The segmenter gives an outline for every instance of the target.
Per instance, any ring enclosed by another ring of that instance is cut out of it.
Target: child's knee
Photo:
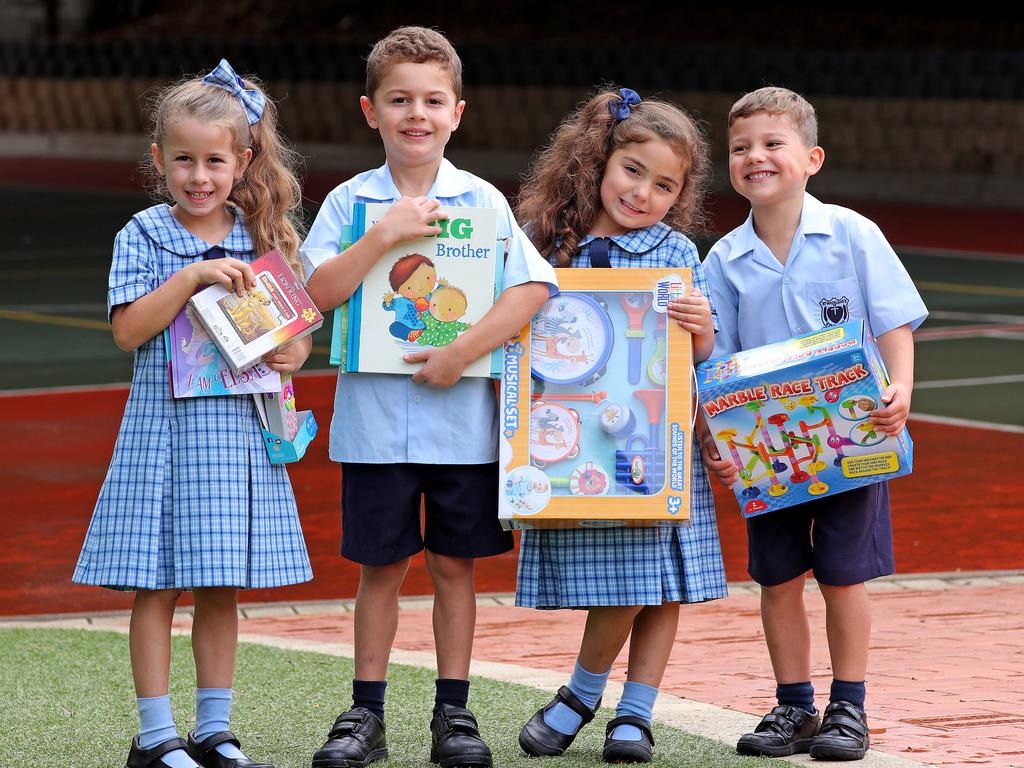
[[[474,572],[474,559],[457,557],[435,553],[428,550],[426,554],[426,562],[429,573],[435,582],[440,581],[448,583],[467,581],[472,583]]]
[[[398,590],[404,580],[410,564],[410,558],[404,558],[396,562],[383,565],[361,565],[360,572],[360,590]]]

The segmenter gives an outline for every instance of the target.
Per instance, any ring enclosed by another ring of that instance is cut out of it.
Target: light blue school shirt
[[[927,316],[927,310],[911,278],[877,226],[863,215],[839,206],[824,204],[805,192],[800,221],[784,266],[779,262],[755,232],[752,212],[745,222],[716,243],[703,263],[720,323],[712,356],[719,357],[797,336],[854,319],[865,319],[876,337],[908,323],[915,330]]]
[[[339,371],[328,453],[333,461],[362,463],[482,464],[497,460],[497,403],[493,381],[485,378],[464,378],[448,389],[413,383],[410,376],[381,374],[346,374]],[[446,206],[490,207],[498,210],[498,238],[506,239],[508,252],[504,268],[503,289],[530,282],[548,283],[550,294],[558,292],[554,270],[538,253],[516,222],[505,198],[493,185],[455,167],[444,158],[427,196]],[[400,197],[387,164],[356,176],[335,188],[326,198],[301,249],[308,276],[337,253],[342,226],[351,223],[354,203],[393,203]],[[410,365],[410,374],[418,367]]]

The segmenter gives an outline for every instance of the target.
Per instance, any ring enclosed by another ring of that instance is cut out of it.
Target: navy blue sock
[[[435,710],[444,704],[462,708],[467,707],[470,682],[466,680],[446,678],[435,679]]]
[[[364,707],[374,714],[383,722],[384,718],[384,704],[387,681],[367,681],[353,679],[352,692],[353,707]]]
[[[813,715],[816,711],[814,704],[814,690],[812,682],[805,682],[776,685],[776,697],[779,705],[794,706],[800,707]]]
[[[853,704],[863,710],[865,701],[866,691],[865,682],[852,682],[833,679],[830,691],[830,702],[844,701]]]

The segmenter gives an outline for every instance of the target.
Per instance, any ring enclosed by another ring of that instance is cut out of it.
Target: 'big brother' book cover
[[[420,366],[404,362],[403,355],[428,348],[446,346],[475,324],[489,311],[500,291],[504,254],[497,237],[497,210],[480,208],[451,207],[438,209],[449,216],[437,222],[443,231],[437,235],[404,242],[387,251],[369,272],[349,301],[345,371],[411,374]],[[353,234],[358,238],[387,214],[391,204],[357,204],[354,210]],[[500,369],[499,349],[475,361],[466,368],[464,376],[497,377]]]

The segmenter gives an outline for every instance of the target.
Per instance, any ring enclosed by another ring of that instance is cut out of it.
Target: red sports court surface
[[[0,397],[0,417],[9,437],[0,448],[0,487],[4,488],[5,541],[0,566],[0,613],[7,615],[107,610],[130,607],[131,595],[70,584],[71,573],[112,451],[128,388],[116,388]],[[1018,474],[1024,450],[1024,433],[996,433],[982,429],[914,421],[909,425],[915,440],[915,473],[891,484],[898,569],[900,573],[1024,568],[1020,534],[1023,486]],[[337,554],[340,534],[340,469],[326,457],[327,424],[333,404],[334,376],[322,374],[303,376],[299,382],[304,405],[319,415],[322,431],[303,460],[289,468],[316,577],[312,583],[282,589],[245,591],[244,601],[297,600],[354,596],[358,569]],[[733,498],[716,487],[720,526],[729,580],[745,580],[745,529]],[[479,562],[477,584],[480,592],[514,591],[515,552]],[[403,589],[407,595],[432,592],[421,556],[416,559]]]

